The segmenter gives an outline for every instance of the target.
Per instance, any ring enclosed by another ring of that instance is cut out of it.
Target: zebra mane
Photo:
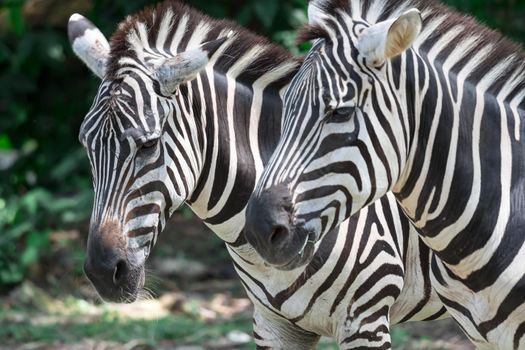
[[[226,72],[237,60],[248,52],[251,52],[251,62],[238,77],[244,81],[252,82],[264,74],[274,69],[278,70],[282,76],[292,74],[300,62],[292,57],[288,51],[261,36],[255,34],[228,20],[217,20],[207,16],[191,7],[176,1],[168,0],[146,8],[134,15],[127,17],[118,27],[112,36],[110,42],[110,55],[107,68],[107,78],[112,79],[118,79],[123,58],[131,58],[145,63],[141,57],[143,52],[166,55],[168,51],[172,54],[182,52],[189,48],[194,48],[201,44],[230,34],[234,38],[214,64],[214,70]],[[289,80],[283,79],[282,86]],[[171,45],[176,41],[178,45]]]
[[[424,22],[422,31],[414,44],[415,49],[420,47],[423,51],[445,37],[449,39],[443,50],[448,53],[461,51],[460,61],[465,62],[474,57],[473,63],[477,66],[467,80],[475,84],[483,79],[490,84],[489,93],[497,94],[500,90],[504,89],[510,97],[521,96],[520,101],[525,101],[525,55],[522,46],[505,37],[500,33],[485,26],[476,21],[473,17],[461,14],[432,0],[311,0],[310,5],[318,8],[326,15],[321,23],[317,22],[306,26],[299,31],[298,42],[303,42],[323,38],[330,42],[330,34],[325,28],[335,21],[343,24],[345,17],[360,18],[372,24],[398,16],[410,8],[416,8],[421,11]],[[491,76],[486,77],[489,71]]]

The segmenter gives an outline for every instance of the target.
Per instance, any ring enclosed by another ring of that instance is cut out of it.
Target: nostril
[[[123,279],[125,276],[127,268],[124,260],[119,260],[115,267],[113,275],[113,283],[116,285],[120,284],[120,283]]]
[[[286,240],[288,236],[289,230],[284,226],[281,225],[274,227],[269,237],[269,240],[272,245],[278,245]]]

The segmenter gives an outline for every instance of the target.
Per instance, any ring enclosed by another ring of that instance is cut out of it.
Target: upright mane
[[[110,42],[111,49],[107,69],[107,78],[112,79],[118,78],[118,72],[122,65],[122,58],[131,58],[135,60],[143,61],[142,56],[144,52],[154,55],[169,56],[198,46],[203,43],[228,35],[233,39],[214,64],[214,69],[226,72],[236,61],[240,57],[250,52],[251,63],[238,75],[243,81],[252,82],[263,74],[275,69],[291,70],[299,64],[288,51],[264,38],[251,32],[228,20],[220,20],[214,19],[186,5],[176,1],[167,0],[158,4],[146,8],[134,15],[127,17],[118,27],[112,36]]]
[[[473,17],[461,14],[432,0],[311,0],[310,3],[318,8],[331,19],[342,21],[349,16],[355,19],[363,19],[372,24],[401,15],[405,11],[411,8],[416,8],[420,10],[424,21],[422,32],[414,44],[415,48],[425,51],[442,39],[443,51],[462,55],[457,65],[461,67],[470,60],[476,67],[466,80],[475,84],[485,77],[490,85],[488,92],[495,94],[504,88],[510,100],[519,94],[520,100],[523,104],[525,92],[525,53],[520,45],[506,38],[502,34],[479,23]],[[329,26],[332,21],[327,20],[321,23],[306,26],[300,31],[299,40],[304,41],[320,38],[331,39],[329,33],[322,27]]]

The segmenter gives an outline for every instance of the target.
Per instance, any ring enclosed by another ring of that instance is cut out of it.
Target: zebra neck
[[[523,209],[519,198],[525,190],[525,183],[521,174],[525,173],[525,163],[512,160],[523,155],[525,151],[522,140],[525,134],[521,121],[525,116],[524,103],[525,90],[514,80],[523,75],[523,70],[517,70],[511,75],[506,70],[512,68],[506,60],[487,68],[485,55],[478,55],[472,52],[465,54],[463,46],[436,39],[435,45],[424,45],[402,57],[392,69],[405,72],[407,81],[398,85],[406,98],[403,124],[409,125],[410,135],[407,163],[395,190],[398,199],[411,219],[423,234],[425,243],[437,252],[441,260],[453,266],[459,263],[458,256],[471,256],[474,261],[483,261],[484,245],[493,237],[503,237],[525,222],[519,214]],[[473,271],[470,267],[465,271],[454,271],[460,275],[466,275]],[[515,224],[508,221],[514,214],[516,218]],[[501,79],[511,79],[507,85]],[[485,75],[479,76],[481,68]]]
[[[201,76],[202,84],[192,84],[193,106],[201,105],[206,107],[204,127],[205,146],[201,151],[203,168],[199,176],[198,182],[188,201],[192,209],[223,239],[228,242],[236,241],[244,225],[244,210],[258,178],[271,155],[280,137],[282,104],[280,96],[282,88],[283,72],[287,72],[287,79],[291,78],[290,66],[287,62],[280,72],[268,72],[251,85],[241,81],[230,71],[226,74],[214,71]]]

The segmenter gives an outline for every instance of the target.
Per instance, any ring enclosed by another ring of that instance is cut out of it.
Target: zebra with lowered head
[[[144,284],[144,263],[170,215],[185,201],[225,243],[248,295],[255,305],[254,324],[255,341],[259,348],[292,349],[313,349],[320,335],[333,336],[348,348],[363,346],[390,348],[389,323],[440,318],[445,312],[429,283],[430,254],[391,196],[364,210],[324,237],[315,252],[312,245],[306,246],[302,258],[283,262],[277,268],[264,263],[243,237],[245,207],[257,180],[275,147],[281,132],[281,93],[295,73],[300,62],[282,49],[229,22],[214,20],[180,3],[168,1],[129,17],[118,27],[109,44],[101,32],[82,16],[72,15],[69,25],[70,41],[75,52],[102,81],[92,106],[82,124],[79,137],[88,154],[94,180],[95,198],[88,241],[85,272],[101,296],[106,300],[129,302],[136,298]]]
[[[247,237],[266,260],[271,261],[278,255],[292,256],[301,250],[301,241],[321,239],[329,229],[391,190],[427,246],[434,251],[431,266],[432,284],[450,313],[480,349],[525,349],[525,233],[521,231],[525,226],[525,143],[525,122],[525,56],[520,48],[493,31],[430,0],[313,0],[309,6],[309,27],[303,34],[304,39],[315,39],[315,44],[285,94],[282,138],[262,176],[247,210]],[[276,215],[291,217],[287,223],[263,221],[256,213],[277,187],[284,204]],[[279,227],[287,253],[271,251],[261,237],[272,236],[270,227]]]

